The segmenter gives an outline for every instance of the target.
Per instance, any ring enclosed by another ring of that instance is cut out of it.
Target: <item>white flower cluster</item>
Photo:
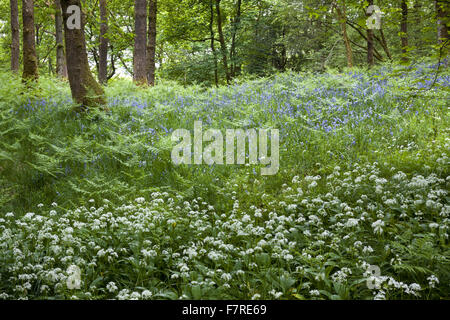
[[[406,263],[431,271],[410,284],[394,279],[399,277],[394,273],[376,277],[378,289],[367,289],[364,297],[380,299],[408,296],[418,297],[426,290],[443,291],[448,284],[438,282],[443,277],[441,264],[446,260],[444,244],[448,241],[450,207],[447,203],[448,192],[445,187],[450,181],[434,174],[409,176],[401,171],[390,170],[391,178],[384,176],[378,164],[363,165],[354,164],[351,170],[345,171],[337,167],[327,176],[293,177],[291,183],[284,184],[276,200],[262,190],[255,191],[250,199],[237,183],[227,182],[221,191],[224,200],[221,208],[216,208],[200,197],[191,199],[156,191],[146,198],[140,197],[129,203],[116,206],[111,202],[89,202],[89,206],[65,212],[55,206],[39,206],[36,211],[21,215],[7,212],[0,220],[0,265],[2,280],[12,284],[0,297],[9,298],[29,298],[63,296],[69,299],[99,297],[118,299],[182,298],[225,296],[247,299],[276,299],[292,296],[293,290],[304,297],[325,298],[327,292],[337,295],[335,284],[344,287],[355,281],[364,281],[371,275],[355,263],[361,259],[381,264],[389,261],[395,268],[406,268]],[[423,250],[429,250],[431,258],[422,263],[414,257],[419,254],[427,260]],[[330,265],[335,267],[329,276],[323,268]],[[270,287],[255,284],[270,283]]]

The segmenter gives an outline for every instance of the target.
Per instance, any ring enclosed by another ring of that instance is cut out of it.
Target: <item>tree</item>
[[[210,37],[211,37],[210,42],[210,46],[213,56],[214,74],[214,78],[216,87],[218,87],[218,72],[217,53],[215,47],[215,35],[213,26],[214,24],[214,13],[213,0],[210,0],[210,19],[209,23]]]
[[[66,53],[69,81],[73,99],[80,105],[80,111],[84,111],[91,107],[98,107],[106,104],[103,88],[97,82],[93,76],[90,69],[86,49],[86,44],[84,31],[85,21],[85,16],[81,13],[79,28],[68,25],[68,19],[72,16],[68,10],[69,6],[75,6],[81,10],[81,4],[80,0],[61,0],[63,15]]]
[[[99,57],[99,82],[102,84],[106,84],[108,76],[107,73],[108,46],[108,40],[105,36],[108,30],[108,24],[107,5],[106,0],[99,0],[100,10],[100,34]]]
[[[64,78],[68,78],[66,59],[64,50],[63,35],[63,21],[61,5],[60,0],[54,0],[55,18],[55,27],[56,49],[56,71],[58,76]]]
[[[386,54],[388,58],[392,61],[392,56],[389,49],[383,29],[382,25],[381,27],[380,25],[380,33],[381,39],[377,37],[376,38],[381,45]]]
[[[222,16],[221,12],[220,5],[221,0],[216,0],[217,25],[218,26],[219,40],[221,47],[222,58],[225,71],[227,84],[230,84],[231,80],[231,77],[230,72],[228,67],[227,54],[227,50],[223,31],[222,24]]]
[[[18,0],[10,0],[10,6],[11,28],[12,37],[11,48],[11,70],[15,73],[19,73],[20,55],[20,44],[19,17]]]
[[[438,43],[443,43],[447,40],[449,39],[448,26],[448,22],[449,18],[448,16],[450,13],[448,9],[449,5],[449,2],[444,0],[436,0],[435,3],[437,15],[437,33]]]
[[[230,69],[230,76],[233,77],[236,75],[238,67],[237,68],[236,47],[236,39],[237,33],[239,29],[241,16],[241,0],[237,0],[236,9],[236,15],[233,22],[232,31],[232,36],[230,52],[230,60],[231,64]]]
[[[346,25],[347,25],[347,21],[346,6],[345,0],[344,0],[342,4],[342,8],[335,2],[332,4],[335,6],[338,17],[341,27],[342,35],[346,51],[347,65],[350,68],[354,67],[353,66],[353,55],[350,42],[348,37]]]
[[[149,85],[154,86],[155,84],[155,80],[156,64],[155,60],[156,56],[156,37],[157,31],[156,33],[157,23],[157,0],[149,0],[148,7],[149,5],[148,16],[148,35],[147,58],[147,80]]]
[[[367,30],[367,60],[369,67],[372,67],[374,64],[374,36],[373,29],[369,28]],[[373,6],[374,1],[373,0],[369,0],[368,3],[368,7]]]
[[[33,80],[37,80],[38,76],[38,66],[36,50],[35,35],[34,10],[34,0],[23,0],[22,9],[23,33],[23,72],[22,77],[24,81]]]
[[[135,0],[134,4],[135,30],[134,48],[133,55],[133,75],[135,83],[142,85],[147,85],[147,60],[146,56],[147,44],[147,40],[146,36],[147,30],[147,0]]]
[[[400,27],[401,40],[402,56],[402,60],[404,61],[408,61],[407,55],[408,49],[408,37],[407,32],[408,32],[407,28],[408,14],[408,9],[407,2],[406,0],[402,0],[401,6],[402,14],[401,22]]]

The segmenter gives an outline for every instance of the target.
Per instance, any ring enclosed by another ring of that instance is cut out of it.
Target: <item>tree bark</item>
[[[35,46],[38,47],[40,46],[41,42],[39,35],[40,28],[41,28],[40,24],[35,23]],[[38,66],[39,66],[39,51],[38,53],[36,49],[36,54]]]
[[[108,79],[107,70],[108,62],[107,64],[108,54],[108,40],[105,36],[108,31],[108,24],[107,5],[106,0],[99,0],[100,10],[100,35],[99,58],[99,82],[102,84],[106,84]]]
[[[437,31],[438,43],[440,44],[448,40],[449,38],[448,28],[447,25],[450,13],[448,1],[438,0],[436,0],[435,3],[437,15]]]
[[[19,17],[18,0],[10,0],[10,5],[11,27],[12,36],[11,51],[11,70],[15,73],[19,73],[20,61],[20,34]]]
[[[114,75],[115,75],[116,71],[115,63],[116,57],[113,52],[114,49],[112,45],[111,46],[111,52],[112,50],[110,57],[110,73],[107,77],[107,80],[111,79]]]
[[[218,86],[218,72],[217,53],[215,47],[215,35],[213,27],[214,21],[214,13],[213,0],[210,0],[210,21],[209,26],[211,38],[211,40],[210,44],[213,56],[214,64],[214,70],[215,84],[217,88]]]
[[[150,86],[155,86],[156,59],[156,39],[157,31],[156,33],[157,23],[157,0],[149,0],[148,27],[148,35],[147,58],[147,81]]]
[[[53,73],[52,59],[49,58],[48,61],[49,75],[50,77]]]
[[[63,30],[63,23],[62,10],[60,0],[54,0],[55,16],[55,27],[56,49],[56,71],[58,76],[62,78],[67,78],[68,76],[66,60],[64,49]]]
[[[376,38],[379,41],[383,48],[385,52],[389,59],[390,60],[392,61],[392,56],[389,49],[384,33],[382,26],[380,29],[381,42],[380,39]]]
[[[236,14],[235,18],[233,22],[232,35],[231,47],[230,52],[230,61],[231,59],[230,74],[231,78],[235,77],[236,73],[236,36],[239,29],[240,24],[241,12],[241,0],[237,0],[236,10]]]
[[[284,25],[283,27],[282,32],[282,38],[283,42],[281,45],[281,69],[284,73],[286,70],[286,66],[288,61],[287,56],[287,51],[285,43],[286,30]]]
[[[219,41],[221,46],[222,58],[224,66],[226,77],[227,84],[231,84],[231,78],[228,66],[227,55],[227,50],[224,37],[222,26],[222,21],[220,5],[221,0],[216,0],[217,26],[218,24]]]
[[[36,50],[35,37],[34,10],[34,0],[23,0],[22,9],[23,31],[23,72],[22,77],[24,81],[31,80],[38,80],[38,66]]]
[[[407,28],[408,12],[408,8],[406,0],[402,0],[401,7],[402,11],[402,15],[400,27],[401,37],[402,56],[402,60],[406,62],[408,59],[407,55],[408,51],[408,41]]]
[[[374,35],[373,30],[368,28],[367,31],[367,60],[369,67],[372,67],[374,64]],[[374,1],[373,0],[369,0],[368,3],[368,7],[372,5],[373,5]]]
[[[133,62],[134,82],[140,85],[147,85],[147,61],[146,57],[147,43],[146,33],[147,35],[147,0],[134,0],[135,33],[134,46],[133,58]]]
[[[87,55],[84,29],[85,25],[85,17],[83,13],[81,15],[81,28],[68,29],[67,21],[71,15],[67,12],[68,6],[75,5],[81,9],[81,4],[80,0],[61,0],[63,15],[66,53],[69,81],[73,99],[82,107],[78,110],[85,111],[90,107],[97,107],[105,105],[106,101],[103,89],[97,82],[92,74],[90,69]]]
[[[341,25],[342,34],[346,51],[347,65],[349,68],[353,68],[353,54],[347,32],[346,23],[347,25],[346,7],[345,0],[342,5],[342,11],[338,4],[335,4],[338,17],[339,20]]]

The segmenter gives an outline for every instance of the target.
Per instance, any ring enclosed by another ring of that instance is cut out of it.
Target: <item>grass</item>
[[[287,73],[219,88],[183,87],[173,83],[163,83],[151,89],[141,89],[124,80],[116,80],[106,88],[109,113],[92,112],[84,116],[72,112],[72,104],[67,83],[44,77],[35,88],[24,88],[19,80],[6,73],[0,73],[0,198],[1,213],[0,294],[3,298],[90,298],[295,299],[394,299],[415,298],[436,299],[449,297],[448,199],[449,175],[449,74],[443,72],[431,88],[436,66],[423,65],[411,70],[387,66],[371,72],[359,70],[344,73],[310,74]],[[204,128],[276,128],[280,130],[280,170],[276,176],[260,176],[260,166],[216,166],[174,165],[171,160],[171,133],[178,128],[192,129],[195,120],[202,120]],[[371,265],[379,266],[380,272],[376,288],[367,285]]]

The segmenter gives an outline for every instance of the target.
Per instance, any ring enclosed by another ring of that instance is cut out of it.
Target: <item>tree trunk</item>
[[[108,75],[107,74],[107,70],[108,48],[108,40],[105,36],[108,30],[108,24],[107,5],[106,0],[99,0],[100,8],[100,35],[99,58],[99,82],[102,84],[106,84]]]
[[[382,46],[386,54],[391,61],[392,61],[392,56],[389,49],[384,33],[383,29],[381,26],[380,31],[381,41],[377,38]]]
[[[217,53],[215,47],[215,35],[213,27],[214,21],[214,15],[213,0],[210,0],[210,21],[209,25],[211,40],[210,44],[213,56],[214,62],[214,68],[215,84],[217,88],[218,86],[218,72]]]
[[[240,25],[241,11],[241,0],[237,0],[237,2],[236,15],[233,23],[232,34],[232,39],[230,53],[231,66],[230,67],[230,73],[231,78],[235,77],[236,73],[236,36]]]
[[[97,82],[92,74],[90,69],[87,55],[84,29],[85,23],[85,17],[82,12],[80,28],[69,29],[67,21],[71,15],[67,10],[69,6],[74,5],[81,9],[81,4],[80,0],[61,0],[63,15],[65,40],[65,44],[69,81],[73,99],[81,106],[80,110],[83,111],[90,107],[98,107],[106,104],[106,101],[103,89]]]
[[[282,62],[281,67],[283,72],[287,71],[286,70],[286,66],[288,61],[287,56],[287,51],[285,43],[284,45],[285,35],[285,27],[283,27],[282,35],[283,41],[281,52],[281,60]]]
[[[55,17],[56,51],[56,71],[58,76],[64,78],[68,78],[66,59],[64,50],[63,35],[63,21],[61,5],[60,0],[54,0],[55,13]]]
[[[336,4],[336,9],[341,26],[342,34],[346,51],[347,65],[349,68],[353,68],[353,55],[350,42],[348,37],[346,25],[347,24],[346,7],[345,0],[342,5],[342,11],[338,4]]]
[[[22,9],[23,31],[23,72],[22,76],[23,80],[36,80],[38,77],[38,67],[36,50],[35,37],[34,10],[34,0],[23,0]]]
[[[217,26],[218,24],[219,41],[221,46],[222,58],[226,75],[226,78],[227,84],[231,84],[231,78],[228,66],[227,55],[227,50],[226,46],[223,32],[222,27],[222,19],[221,15],[220,4],[221,0],[216,0]]]
[[[374,37],[373,30],[369,28],[367,30],[367,60],[369,67],[372,67],[374,64]],[[368,3],[368,7],[372,5],[373,5],[374,0],[369,0]]]
[[[53,73],[52,59],[50,57],[48,60],[49,74],[50,77]]]
[[[39,33],[41,26],[39,24],[35,24],[35,45],[37,49],[40,46],[41,42],[39,35]],[[39,53],[36,49],[36,53],[38,68],[39,66]]]
[[[448,15],[450,14],[449,9],[448,1],[440,0],[436,0],[435,3],[437,14],[437,30],[438,42],[439,44],[443,43],[449,39],[448,26],[447,28],[448,19],[449,19]]]
[[[20,61],[20,36],[19,17],[18,0],[10,0],[11,27],[12,34],[11,53],[11,70],[15,73],[19,73]]]
[[[116,56],[115,56],[113,51],[114,49],[113,45],[111,45],[111,52],[112,50],[110,57],[110,73],[107,77],[108,80],[112,78],[116,73],[116,69],[115,64]]]
[[[147,44],[147,40],[146,36],[147,32],[147,0],[134,0],[135,8],[134,6],[135,28],[134,50],[133,55],[133,62],[134,82],[140,85],[147,85],[147,61],[146,56]]]
[[[147,59],[147,81],[150,86],[155,86],[156,56],[156,44],[157,12],[157,0],[149,0],[148,6],[149,4],[148,31],[148,36]]]
[[[402,17],[400,27],[401,40],[402,54],[402,60],[406,62],[408,59],[407,55],[408,53],[408,43],[407,26],[408,12],[408,8],[406,0],[402,0],[401,6],[402,12]]]

